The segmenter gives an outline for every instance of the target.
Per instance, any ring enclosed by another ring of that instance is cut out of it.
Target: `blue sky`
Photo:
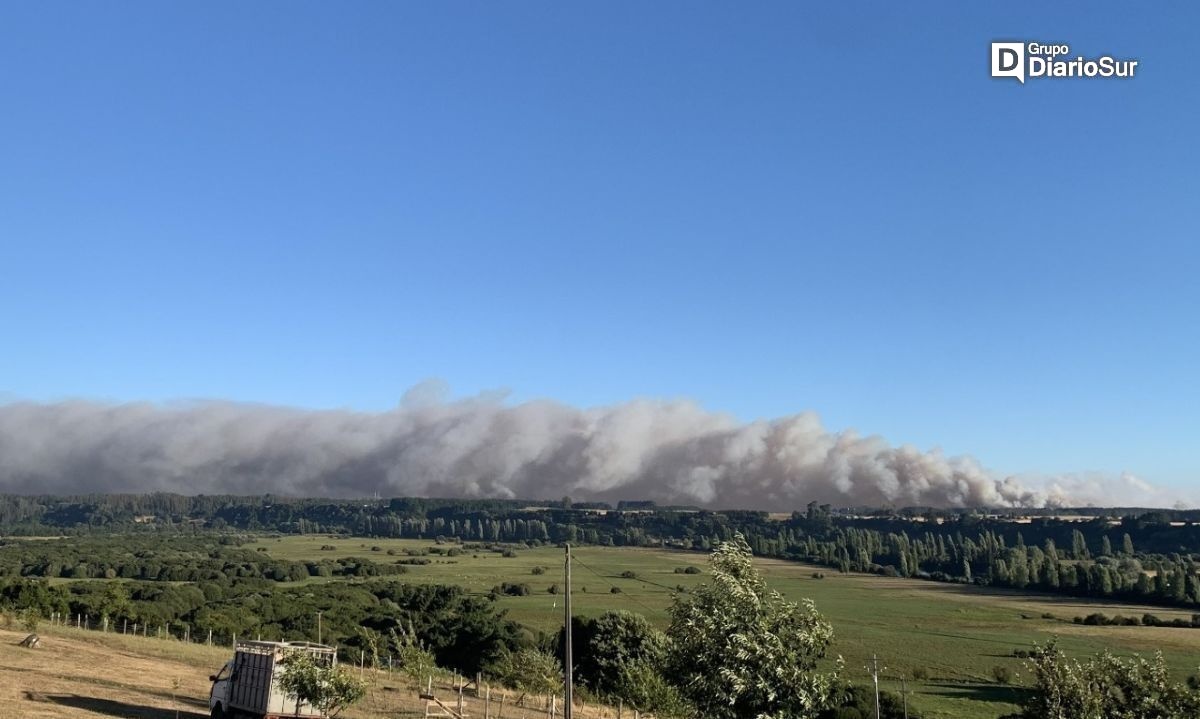
[[[577,3],[8,3],[0,29],[0,391],[17,398],[223,398],[314,407],[388,408],[422,378],[443,377],[460,395],[511,387],[514,401],[543,396],[582,406],[643,397],[686,397],[749,420],[815,409],[830,425],[976,457],[999,472],[1129,471],[1163,484],[1191,487],[1200,475],[1197,305],[1200,93],[1193,38],[1200,14],[1193,4],[1043,3]],[[1068,43],[1081,54],[1137,57],[1140,73],[1131,81],[1011,81],[988,77],[988,43],[996,38]]]

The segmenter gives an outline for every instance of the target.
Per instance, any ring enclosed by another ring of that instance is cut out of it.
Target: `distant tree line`
[[[217,531],[351,534],[356,536],[431,539],[446,538],[493,543],[562,543],[622,546],[669,546],[706,551],[739,533],[758,555],[807,561],[838,569],[1083,596],[1114,598],[1187,608],[1200,604],[1196,560],[1200,552],[1200,524],[1185,523],[1200,518],[1196,511],[1150,511],[1110,520],[1105,515],[1074,521],[1038,515],[1021,523],[975,511],[875,512],[847,516],[815,503],[782,519],[756,511],[707,511],[658,508],[651,503],[623,503],[616,508],[561,500],[537,503],[512,500],[458,500],[438,499],[342,500],[153,494],[64,497],[0,496],[0,533],[33,535],[98,533],[201,534]],[[78,562],[43,567],[43,576],[93,576],[99,565]],[[303,567],[271,567],[274,575],[347,571],[307,564]],[[211,571],[212,566],[196,563],[195,572]],[[353,571],[370,573],[369,564]]]
[[[364,559],[330,559],[291,561],[272,558],[265,553],[240,548],[248,538],[228,535],[182,535],[152,536],[135,534],[126,536],[110,535],[88,537],[86,541],[42,541],[0,540],[0,577],[16,576],[55,579],[129,579],[170,582],[222,581],[231,578],[259,578],[279,582],[298,581],[313,577],[366,577],[404,573],[406,567],[395,564],[380,564]]]

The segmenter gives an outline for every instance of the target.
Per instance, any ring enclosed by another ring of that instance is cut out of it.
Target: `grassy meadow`
[[[1026,667],[1012,652],[1056,638],[1071,653],[1089,654],[1108,649],[1116,653],[1160,651],[1180,677],[1195,672],[1200,661],[1200,630],[1147,627],[1097,627],[1072,624],[1071,618],[1093,612],[1140,615],[1148,611],[1164,618],[1190,615],[1185,612],[859,574],[842,575],[828,569],[775,560],[759,560],[770,586],[791,599],[811,598],[835,628],[834,653],[845,658],[845,672],[856,681],[867,682],[865,667],[873,653],[887,669],[886,689],[901,690],[900,676],[907,680],[910,706],[936,719],[992,719],[1012,711]],[[706,580],[706,556],[700,553],[653,549],[578,547],[573,550],[573,611],[579,615],[595,615],[614,608],[639,612],[664,627],[675,586],[692,587]],[[552,547],[520,550],[512,558],[490,551],[465,551],[455,558],[429,554],[430,565],[409,566],[403,581],[462,585],[473,592],[486,593],[501,582],[528,583],[532,594],[498,600],[511,618],[536,630],[555,631],[562,623],[562,596],[548,593],[551,584],[563,587],[563,550]],[[383,562],[407,559],[405,551],[417,552],[436,546],[432,541],[369,539],[307,535],[260,539],[256,544],[273,557],[292,559],[363,557]],[[689,565],[703,569],[701,574],[676,573]],[[995,676],[1007,669],[1011,683],[1000,683]],[[321,545],[334,545],[336,550],[320,550]],[[825,579],[813,579],[814,572],[824,573]]]

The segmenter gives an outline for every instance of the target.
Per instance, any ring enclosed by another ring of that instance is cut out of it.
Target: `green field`
[[[1162,651],[1170,666],[1182,677],[1194,671],[1200,658],[1200,630],[1145,627],[1095,627],[1072,624],[1071,618],[1093,612],[1136,614],[1150,612],[1165,618],[1190,615],[1179,611],[1108,604],[1060,597],[985,590],[981,588],[856,574],[842,575],[828,569],[775,560],[759,560],[771,586],[790,598],[811,597],[836,630],[835,652],[845,659],[846,672],[853,680],[866,682],[865,666],[873,653],[888,667],[885,688],[899,692],[901,675],[909,679],[910,705],[932,718],[992,719],[1014,710],[1017,689],[994,680],[994,667],[1007,667],[1018,686],[1027,667],[1011,653],[1057,636],[1070,653],[1089,654],[1109,649],[1117,653]],[[677,574],[674,569],[694,565],[706,570],[706,555],[673,550],[579,547],[573,550],[573,609],[577,615],[594,615],[613,609],[637,611],[664,626],[675,586],[690,587],[705,581],[705,574]],[[563,551],[552,546],[518,551],[514,558],[488,551],[468,552],[453,558],[430,555],[430,565],[410,566],[404,581],[457,584],[483,594],[502,581],[528,583],[531,595],[499,599],[511,618],[533,628],[552,631],[562,624],[562,596],[546,592],[552,583],[563,587]],[[435,546],[431,541],[294,536],[257,542],[274,558],[367,557],[381,563],[403,558],[404,549],[416,551]],[[922,681],[911,681],[914,670],[928,674]],[[624,571],[634,571],[636,579],[620,577]],[[320,551],[320,545],[335,545],[335,551]],[[531,573],[538,565],[547,571],[541,575]],[[817,570],[826,574],[824,579],[812,578]]]

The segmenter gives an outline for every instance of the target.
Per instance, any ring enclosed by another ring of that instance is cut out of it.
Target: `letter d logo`
[[[1023,84],[1025,80],[1025,48],[1023,43],[1001,42],[992,42],[991,47],[991,77],[1013,77]]]

